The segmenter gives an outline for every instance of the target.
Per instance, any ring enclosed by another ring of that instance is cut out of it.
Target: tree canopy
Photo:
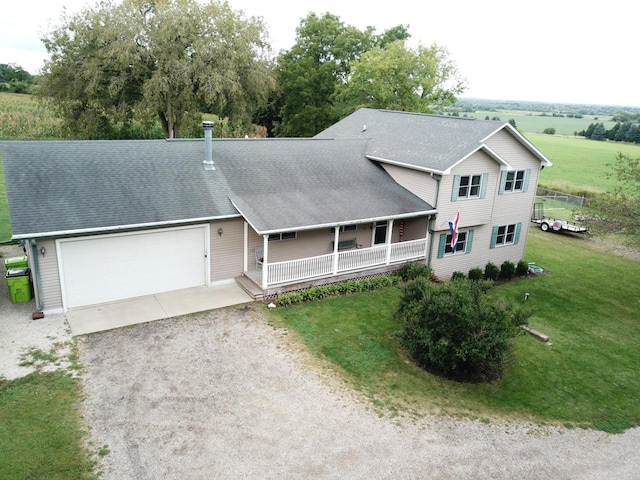
[[[433,45],[428,48],[421,46],[414,50],[408,49],[404,43],[410,36],[407,26],[398,25],[378,35],[372,26],[362,30],[344,24],[338,17],[327,13],[321,17],[311,12],[301,23],[297,30],[296,42],[292,49],[279,55],[277,68],[279,93],[272,101],[269,112],[279,124],[274,129],[277,136],[312,136],[360,107],[367,107],[430,112],[442,105],[455,102],[455,96],[463,91],[464,83],[459,77],[456,66],[449,59],[446,49]]]
[[[210,0],[206,5],[193,0],[124,0],[118,4],[104,0],[95,9],[87,8],[73,16],[62,15],[61,24],[42,38],[51,59],[45,63],[38,92],[40,97],[51,104],[74,134],[86,138],[110,138],[129,126],[134,118],[145,127],[159,119],[166,138],[178,137],[181,127],[190,119],[195,122],[203,111],[226,117],[235,122],[249,122],[251,115],[258,105],[265,102],[274,86],[274,79],[267,55],[270,47],[264,41],[266,29],[261,20],[233,11],[227,3]]]
[[[343,116],[363,107],[430,113],[439,107],[455,103],[455,96],[464,90],[464,85],[457,72],[457,67],[449,60],[447,50],[434,44],[428,48],[420,46],[415,50],[407,49],[403,40],[398,40],[384,46],[377,46],[364,53],[359,60],[352,62],[350,74],[346,81],[337,85],[335,99],[335,108],[339,115]]]
[[[620,235],[624,239],[632,246],[636,248],[640,247],[640,158],[634,158],[619,152],[614,164],[609,165],[618,182],[616,188],[611,191],[596,196],[588,201],[586,211],[589,230],[595,233],[614,234]]]

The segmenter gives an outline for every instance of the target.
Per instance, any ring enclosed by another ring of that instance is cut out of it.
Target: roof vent
[[[204,121],[203,125],[205,136],[205,158],[202,162],[205,170],[215,170],[214,162],[212,156],[212,131],[214,123],[210,121]]]
[[[365,132],[367,129],[366,125],[367,124],[363,125],[362,132]]]

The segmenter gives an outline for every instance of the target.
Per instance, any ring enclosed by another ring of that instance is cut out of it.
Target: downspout
[[[434,240],[434,234],[435,232],[432,228],[432,223],[437,217],[437,213],[434,215],[429,217],[429,219],[427,222],[427,231],[429,236],[428,245],[428,256],[425,263],[429,266],[431,266],[432,260],[432,256]],[[435,201],[433,207],[437,209],[439,194],[441,178],[437,178],[432,172],[431,176],[436,182],[436,190]]]
[[[30,240],[32,254],[34,271],[34,275],[36,283],[37,297],[37,303],[36,308],[38,312],[42,312],[44,308],[44,304],[42,300],[41,281],[39,268],[39,264],[37,246],[35,238]]]

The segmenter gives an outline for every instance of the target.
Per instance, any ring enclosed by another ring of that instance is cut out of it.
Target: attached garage
[[[209,225],[107,235],[61,239],[57,240],[58,263],[60,267],[60,281],[65,309],[114,301],[175,290],[207,285],[209,245]]]

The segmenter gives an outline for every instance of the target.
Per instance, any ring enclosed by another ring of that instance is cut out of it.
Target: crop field
[[[466,115],[476,118],[484,119],[488,116],[489,118],[498,117],[504,121],[508,121],[512,119],[516,122],[516,126],[521,132],[528,133],[541,133],[548,128],[555,128],[557,135],[569,135],[573,136],[578,131],[586,130],[590,124],[600,122],[604,124],[606,129],[610,129],[615,125],[610,116],[600,116],[586,115],[582,118],[555,117],[548,114],[543,116],[538,112],[532,112],[509,110],[502,110],[500,111],[477,111],[473,113],[467,113]]]
[[[60,138],[61,134],[60,129],[60,120],[38,103],[31,95],[1,92],[0,95],[0,139],[45,139]]]

